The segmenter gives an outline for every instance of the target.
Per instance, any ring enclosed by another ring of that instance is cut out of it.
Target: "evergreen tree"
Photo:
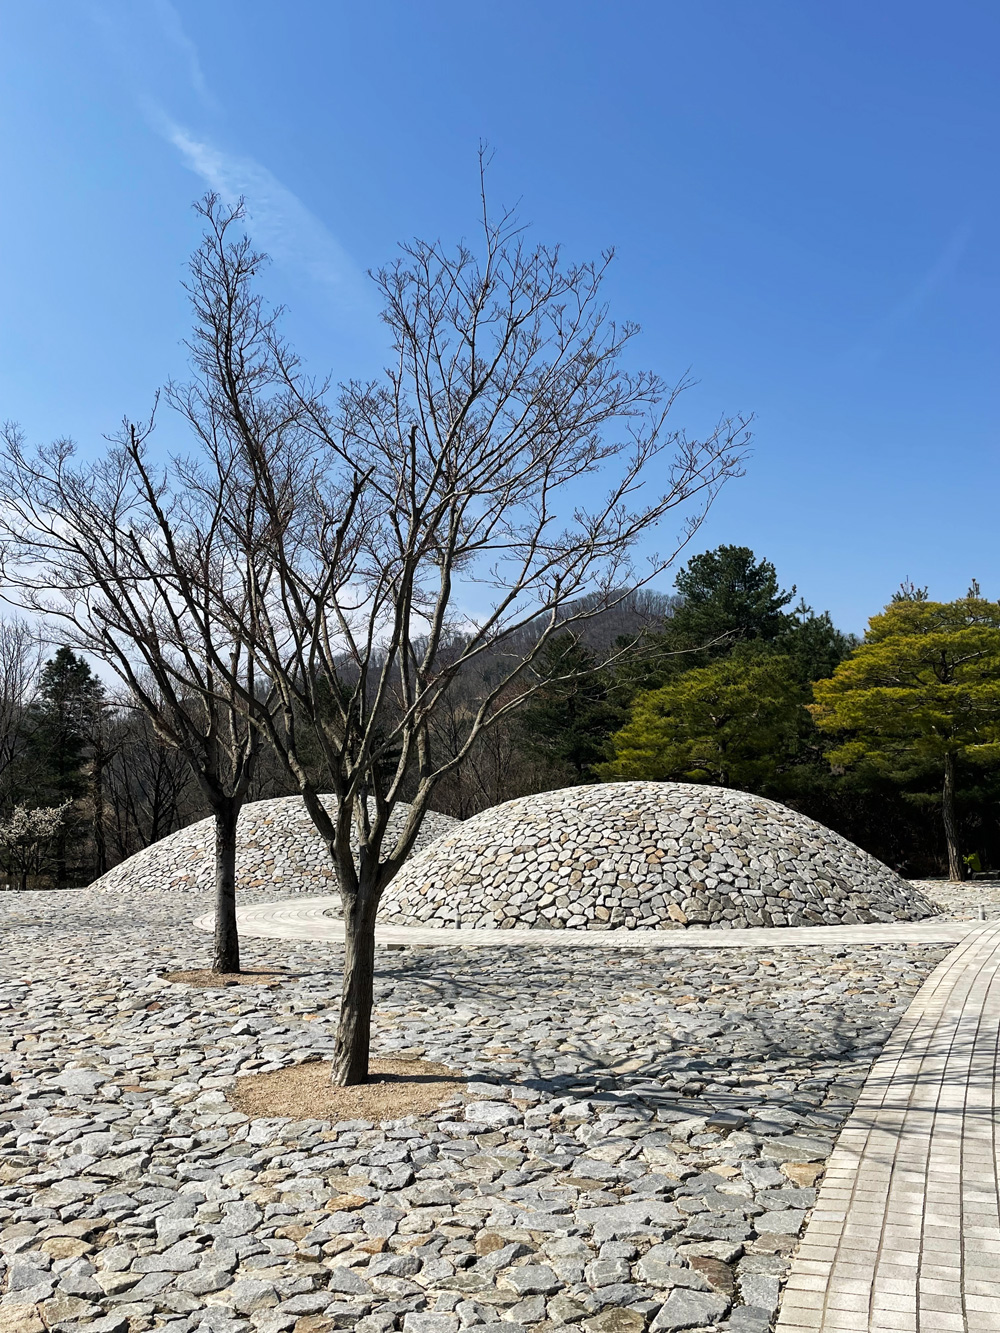
[[[781,589],[773,563],[758,559],[749,547],[723,545],[695,556],[678,572],[675,581],[679,601],[661,630],[645,635],[636,656],[617,671],[614,697],[626,707],[638,693],[655,688],[679,674],[727,657],[737,645],[747,643],[774,643],[797,627],[797,618],[809,609],[801,605],[793,615],[785,611],[795,592]]]
[[[880,615],[871,618],[864,642],[837,668],[830,680],[816,682],[812,711],[819,726],[845,738],[828,756],[833,763],[863,766],[908,782],[921,770],[935,771],[941,783],[940,803],[951,879],[963,878],[956,798],[959,761],[994,768],[1000,760],[1000,603],[973,596],[949,603],[932,602],[921,596],[896,596]]]
[[[757,560],[752,550],[746,547],[723,545],[715,549],[695,556],[678,573],[674,585],[683,600],[667,624],[667,634],[677,648],[700,648],[713,658],[724,655],[740,642],[773,641],[787,630],[791,618],[784,609],[791,601],[796,589],[788,591],[780,589],[774,564],[766,560]]]
[[[911,579],[907,578],[901,582],[900,587],[892,594],[891,603],[905,602],[925,602],[929,600],[927,586],[919,587]],[[978,596],[978,584],[975,595]]]
[[[628,724],[612,738],[614,758],[599,770],[607,778],[625,780],[667,780],[715,784],[763,793],[775,790],[785,772],[799,761],[803,736],[814,728],[804,707],[807,692],[796,678],[791,658],[761,647],[743,646],[728,657],[674,677],[659,688],[636,697]]]
[[[32,805],[55,807],[74,802],[58,832],[55,861],[58,883],[65,884],[68,879],[68,859],[72,848],[78,862],[83,859],[84,846],[91,830],[80,804],[86,796],[94,797],[93,755],[105,696],[104,687],[87,662],[64,646],[42,668],[37,696],[28,710],[32,760],[30,779]]]
[[[837,667],[858,645],[857,637],[836,630],[828,611],[816,614],[802,599],[787,618],[785,627],[774,641],[775,649],[790,659],[795,677],[800,683],[805,684],[831,676]]]
[[[597,669],[594,655],[572,635],[566,634],[549,641],[534,665],[535,672],[545,683],[520,712],[526,750],[555,764],[571,769],[577,782],[585,781],[596,762],[604,758],[609,737],[622,720],[623,712],[610,701],[607,674]]]

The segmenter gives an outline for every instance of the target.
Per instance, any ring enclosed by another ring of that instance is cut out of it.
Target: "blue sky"
[[[676,423],[697,433],[723,413],[754,412],[757,444],[746,475],[723,494],[692,549],[736,541],[776,561],[781,577],[848,629],[860,629],[906,575],[943,599],[963,594],[971,576],[1000,598],[995,519],[1000,493],[997,441],[997,58],[1000,9],[984,1],[658,0],[506,0],[506,4],[308,0],[8,0],[0,6],[0,173],[0,417],[19,420],[35,440],[68,435],[89,447],[123,417],[143,414],[157,385],[184,372],[187,313],[179,280],[199,232],[189,204],[208,185],[248,196],[256,239],[274,256],[266,290],[288,308],[286,329],[313,368],[344,378],[378,368],[383,338],[364,270],[390,258],[396,241],[415,234],[456,239],[475,227],[476,147],[483,138],[496,150],[490,185],[497,203],[515,203],[540,240],[560,240],[575,257],[617,247],[609,294],[614,315],[643,325],[635,357],[674,381],[689,370],[698,383],[679,403]]]

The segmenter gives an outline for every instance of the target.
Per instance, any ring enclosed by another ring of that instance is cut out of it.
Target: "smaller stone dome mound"
[[[409,862],[386,889],[380,912],[382,921],[440,927],[609,929],[617,927],[640,929],[822,925],[914,920],[936,914],[935,904],[881,862],[831,830],[771,800],[735,790],[693,784],[628,782],[562,789],[514,800],[468,819]]]
[[[284,891],[315,894],[334,893],[339,889],[329,855],[310,818],[301,797],[293,796],[250,802],[242,808],[237,825],[236,888],[273,888]],[[150,890],[161,892],[201,892],[214,885],[214,820],[209,817],[165,837],[113,868],[89,887],[98,891],[119,892]],[[458,826],[459,820],[431,811],[424,820],[414,851],[425,849],[438,837]],[[398,804],[389,825],[389,835],[402,830],[409,807]],[[337,807],[334,796],[323,796],[323,802],[331,812]]]

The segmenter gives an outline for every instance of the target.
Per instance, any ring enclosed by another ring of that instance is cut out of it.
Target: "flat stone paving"
[[[997,1178],[997,1059],[1000,1042],[1000,923],[976,928],[929,976],[876,1061],[830,1159],[816,1207],[794,1261],[777,1326],[780,1333],[893,1330],[897,1333],[965,1333],[1000,1329],[1000,1195]]]
[[[836,1144],[817,1202],[785,1288],[777,1329],[782,1333],[857,1333],[893,1330],[909,1333],[967,1333],[1000,1329],[1000,1193],[996,1131],[997,1058],[1000,1047],[1000,924],[979,925],[945,919],[920,924],[716,932],[611,932],[499,931],[501,944],[592,945],[615,949],[684,944],[720,948],[801,945],[803,936],[828,943],[961,941],[923,986],[871,1070],[860,1097]],[[327,915],[331,901],[260,907],[245,912],[247,933],[294,935],[305,929],[342,939],[342,923]],[[496,944],[498,932],[421,930],[396,927],[381,930],[381,942],[437,943]]]
[[[429,1115],[401,1122],[249,1120],[225,1100],[239,1077],[329,1056],[333,1046],[343,951],[327,939],[246,939],[246,966],[285,966],[289,979],[275,989],[192,990],[163,980],[163,971],[205,965],[210,937],[191,929],[191,916],[210,907],[187,894],[79,892],[0,894],[0,1324],[8,1333],[321,1333],[345,1327],[360,1333],[673,1333],[763,1333],[770,1328],[792,1252],[815,1201],[814,1184],[882,1046],[944,953],[934,944],[838,945],[825,930],[776,950],[691,948],[693,932],[671,934],[669,948],[513,945],[506,932],[491,932],[492,949],[454,947],[436,930],[433,945],[379,954],[374,1042],[378,1054],[441,1060],[466,1078],[464,1093]]]
[[[957,944],[974,928],[974,923],[941,916],[919,922],[773,928],[645,930],[612,929],[608,931],[468,928],[456,929],[397,926],[377,926],[376,939],[381,944],[464,947],[544,947],[638,949],[658,948],[741,949],[887,944]],[[342,944],[344,936],[343,922],[330,913],[340,911],[340,896],[316,896],[297,900],[239,905],[238,918],[241,935],[252,938],[325,940]],[[213,930],[212,914],[204,914],[194,921],[201,930]]]

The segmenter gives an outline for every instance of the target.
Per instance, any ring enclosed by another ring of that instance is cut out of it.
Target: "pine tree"
[[[955,795],[959,762],[995,769],[1000,760],[1000,603],[973,596],[949,603],[932,602],[924,596],[895,596],[882,613],[871,618],[864,642],[837,668],[831,679],[815,683],[812,711],[818,725],[845,738],[830,754],[831,763],[860,765],[901,780],[921,768],[936,771],[941,783],[941,810],[951,879],[964,878]]]
[[[612,739],[614,759],[601,767],[600,774],[612,780],[643,780],[706,783],[765,793],[773,789],[787,771],[800,761],[804,735],[814,729],[804,706],[808,693],[796,679],[790,658],[761,646],[744,645],[725,659],[679,674],[657,689],[637,696],[628,722]]]
[[[816,613],[801,598],[799,603],[788,617],[786,627],[774,641],[775,649],[791,659],[795,677],[800,683],[805,684],[831,676],[837,667],[859,645],[856,636],[844,633],[836,629],[828,612]]]
[[[594,655],[572,635],[566,634],[553,639],[541,652],[534,669],[545,683],[520,713],[526,749],[556,765],[569,767],[579,783],[587,779],[594,764],[604,758],[609,737],[622,720],[622,712],[610,702],[607,675],[597,669]]]
[[[695,556],[678,573],[674,585],[683,600],[668,624],[667,631],[678,647],[701,648],[712,657],[723,655],[737,643],[774,640],[787,630],[791,618],[784,609],[791,601],[796,590],[787,591],[780,588],[774,564],[766,560],[758,560],[749,547],[723,545],[715,549]]]
[[[94,797],[93,753],[105,697],[105,688],[86,661],[64,646],[42,668],[38,694],[29,709],[32,759],[31,785],[32,803],[41,806],[61,806],[70,800],[73,804],[59,831],[56,852],[56,873],[60,886],[68,882],[68,854],[75,845],[78,860],[93,824],[79,807],[86,796]]]

